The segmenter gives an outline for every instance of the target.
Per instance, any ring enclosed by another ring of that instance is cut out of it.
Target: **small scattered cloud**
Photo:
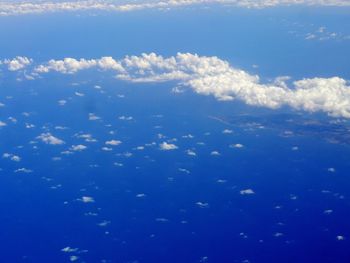
[[[110,140],[105,142],[106,145],[117,146],[121,144],[122,142],[119,140]]]
[[[232,134],[233,132],[233,131],[229,129],[226,129],[221,132],[224,134]]]
[[[83,196],[79,199],[78,200],[84,203],[94,203],[95,201],[93,197],[89,196]]]
[[[87,147],[87,146],[79,144],[80,145],[72,145],[70,149],[72,151],[82,151],[88,148]]]
[[[164,142],[159,145],[160,149],[165,151],[174,150],[178,149],[178,145],[177,147],[176,145],[171,143]]]
[[[335,173],[336,171],[336,169],[332,167],[331,167],[327,169],[329,173],[330,172],[331,173]]]
[[[99,120],[102,119],[93,113],[89,113],[88,118],[90,121],[93,121]]]
[[[43,142],[47,144],[54,145],[61,145],[65,143],[64,141],[54,136],[50,133],[43,133],[36,138],[39,139]]]
[[[18,173],[30,173],[34,172],[30,169],[24,168],[21,168],[17,169],[13,172]]]
[[[238,143],[236,144],[232,144],[231,143],[230,148],[242,148],[245,146],[242,144]]]
[[[337,235],[339,236],[336,236],[336,238],[338,241],[342,241],[345,240],[345,237],[341,235]]]
[[[256,193],[251,189],[243,189],[245,190],[241,190],[240,193],[242,195],[251,195]]]
[[[21,157],[20,156],[9,153],[5,153],[1,156],[5,159],[8,159],[15,162],[19,162],[21,161]]]
[[[209,206],[210,205],[206,202],[202,202],[198,201],[200,202],[196,202],[196,205],[201,208],[208,208]]]
[[[73,253],[78,251],[80,249],[76,248],[72,248],[68,246],[66,247],[65,247],[62,249],[61,250],[62,252],[69,253]]]
[[[186,150],[186,154],[190,156],[197,156],[196,152],[195,152],[192,150]]]
[[[133,117],[131,116],[126,116],[122,115],[124,116],[119,116],[118,119],[121,120],[129,121],[133,120]]]

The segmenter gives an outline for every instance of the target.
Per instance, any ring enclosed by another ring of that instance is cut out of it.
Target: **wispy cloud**
[[[229,6],[236,6],[248,8],[264,8],[278,6],[302,5],[337,6],[350,6],[349,0],[186,0],[144,1],[126,1],[122,2],[114,0],[97,0],[67,1],[63,2],[53,1],[34,1],[32,0],[23,2],[15,1],[0,2],[0,16],[5,16],[29,14],[34,14],[60,12],[94,11],[124,12],[148,9],[165,9],[198,5],[201,6],[213,5],[213,4]]]

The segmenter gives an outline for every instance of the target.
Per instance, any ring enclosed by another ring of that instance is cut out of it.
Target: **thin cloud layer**
[[[14,2],[12,1],[0,2],[0,16],[5,16],[29,14],[34,14],[58,12],[96,11],[123,12],[148,9],[165,9],[198,5],[205,6],[215,4],[219,5],[244,7],[247,8],[264,8],[278,6],[303,5],[320,6],[350,6],[349,0],[179,0],[157,1],[127,1],[123,2],[114,0],[96,0],[74,1],[57,2],[55,1],[33,1],[28,1]]]
[[[331,116],[338,117],[350,118],[350,87],[346,80],[340,77],[324,78],[312,78],[295,81],[289,87],[287,83],[288,78],[279,77],[270,83],[262,83],[258,75],[252,75],[245,71],[231,66],[228,62],[215,57],[208,57],[187,53],[179,53],[175,56],[165,58],[154,53],[137,56],[127,56],[120,60],[116,60],[111,57],[103,57],[99,59],[82,59],[66,58],[62,60],[51,60],[46,63],[38,65],[30,71],[34,78],[50,72],[58,72],[64,74],[71,74],[88,69],[109,70],[115,73],[118,79],[131,82],[157,82],[176,81],[179,85],[190,88],[198,94],[211,95],[220,100],[240,100],[250,105],[275,109],[285,106],[298,110],[304,110],[310,112],[325,112]]]

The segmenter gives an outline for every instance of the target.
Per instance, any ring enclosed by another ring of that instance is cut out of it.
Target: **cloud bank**
[[[175,0],[153,1],[149,0],[145,1],[124,1],[124,2],[113,0],[96,0],[66,1],[62,2],[56,1],[4,1],[0,2],[0,16],[5,16],[29,14],[34,14],[58,12],[96,11],[123,12],[148,9],[169,9],[173,8],[199,5],[203,6],[214,5],[212,4],[237,7],[254,8],[264,8],[278,6],[303,5],[312,6],[350,6],[350,2],[347,0]]]
[[[159,82],[174,81],[183,86],[189,88],[198,94],[211,95],[222,101],[239,100],[249,105],[274,109],[284,106],[288,106],[294,109],[312,112],[323,112],[334,117],[350,118],[350,87],[347,81],[341,77],[323,78],[309,78],[295,81],[289,86],[286,81],[290,78],[280,77],[269,83],[261,83],[259,76],[250,74],[243,70],[231,66],[228,62],[216,57],[199,56],[196,54],[182,53],[166,58],[153,53],[136,56],[127,56],[123,59],[117,60],[111,57],[104,57],[97,59],[82,59],[66,58],[62,60],[51,60],[45,63],[34,66],[28,65],[31,69],[25,72],[33,77],[38,77],[51,72],[56,72],[64,74],[73,74],[85,69],[96,69],[102,71],[113,71],[118,79],[131,82]]]

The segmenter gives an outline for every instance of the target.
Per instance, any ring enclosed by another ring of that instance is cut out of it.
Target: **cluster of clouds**
[[[50,133],[43,133],[41,134],[36,138],[39,139],[43,142],[47,144],[54,145],[60,145],[65,143],[64,141],[54,136]]]
[[[33,62],[32,59],[26,58],[28,57],[17,56],[16,58],[10,59],[0,60],[0,65],[6,65],[9,71],[17,71],[23,69],[28,66]]]
[[[305,35],[304,36],[305,40],[312,41],[313,40],[321,41],[336,40],[340,41],[345,40],[350,40],[350,35],[345,34],[340,32],[334,32],[327,29],[326,27],[322,26],[312,32],[310,32]]]
[[[324,112],[334,117],[350,118],[350,87],[347,81],[341,77],[321,78],[307,78],[292,82],[289,77],[278,77],[273,81],[266,83],[261,82],[259,76],[250,74],[243,70],[231,66],[228,62],[216,57],[209,57],[188,53],[181,53],[167,58],[153,53],[136,56],[127,56],[119,60],[109,57],[103,57],[99,59],[82,59],[66,58],[62,60],[51,60],[46,63],[29,66],[30,70],[25,73],[32,78],[39,77],[51,72],[56,72],[64,74],[73,74],[83,70],[92,69],[113,71],[118,79],[131,82],[159,82],[174,81],[183,86],[191,89],[198,94],[211,95],[220,100],[238,100],[250,105],[275,109],[285,106],[298,110],[304,110],[310,112]],[[17,69],[22,69],[29,64],[17,66]],[[23,61],[33,61],[28,58],[22,58]],[[9,63],[9,70],[14,69]],[[4,61],[13,61],[19,58]]]
[[[264,8],[278,6],[301,5],[335,6],[350,6],[350,2],[347,0],[165,0],[161,1],[157,0],[137,1],[124,1],[124,2],[113,0],[88,0],[72,1],[72,0],[63,2],[57,1],[4,1],[0,2],[0,16],[6,16],[28,14],[34,14],[58,12],[95,11],[126,12],[129,11],[149,9],[166,9],[198,5],[203,6],[215,4],[219,5],[245,7],[246,8]]]

